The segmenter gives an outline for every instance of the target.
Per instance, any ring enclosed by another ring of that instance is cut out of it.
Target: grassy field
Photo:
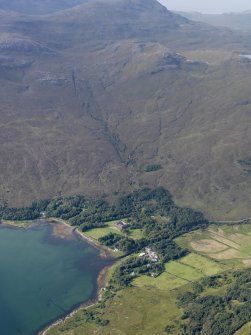
[[[251,266],[251,227],[250,223],[245,225],[223,225],[219,226],[215,225],[206,230],[201,230],[182,236],[176,240],[178,244],[191,250],[213,259],[230,266],[234,263],[236,267]]]
[[[134,229],[130,231],[130,233],[129,237],[135,239],[135,240],[143,238],[143,230],[141,229]]]
[[[117,222],[121,220],[115,220],[113,221],[106,222],[107,227],[102,228],[98,228],[92,229],[84,233],[87,236],[93,239],[98,240],[98,239],[107,235],[110,233],[115,233],[121,235],[125,235],[116,225]],[[132,229],[131,231],[130,229],[129,237],[136,240],[139,239],[141,239],[143,236],[143,230],[141,229]],[[127,220],[127,218],[123,219],[122,220],[126,222]]]
[[[166,272],[172,274],[177,277],[185,280],[189,282],[196,281],[203,277],[203,273],[199,270],[187,265],[183,264],[179,262],[174,261],[169,263],[168,263],[165,268],[166,268]]]
[[[114,297],[109,300],[107,305],[103,310],[102,318],[110,321],[108,325],[104,327],[99,326],[92,322],[85,321],[83,312],[79,311],[74,317],[67,320],[62,324],[55,327],[48,332],[48,335],[160,335],[169,334],[164,330],[166,326],[175,326],[170,334],[177,335],[181,335],[180,323],[182,311],[176,304],[176,297],[181,293],[191,290],[192,284],[199,281],[205,277],[227,272],[231,275],[231,271],[247,266],[251,266],[249,255],[251,240],[251,225],[239,226],[220,226],[212,225],[209,229],[193,232],[177,239],[179,244],[190,249],[191,253],[177,261],[168,262],[165,266],[165,270],[161,275],[156,278],[146,276],[142,276],[133,280],[133,286],[122,290],[118,291]],[[217,288],[210,287],[205,290],[202,295],[217,295],[225,291],[228,287],[228,283],[224,283],[221,287]],[[235,335],[246,335],[250,334],[251,326],[249,323]],[[203,252],[194,249],[201,247]],[[226,252],[228,253],[228,258],[223,257]],[[112,229],[112,224],[106,229]],[[109,275],[114,271],[111,268]],[[219,248],[213,248],[214,244]],[[236,252],[241,255],[237,257]]]
[[[235,335],[250,335],[251,333],[251,322],[248,323],[242,327],[239,331],[234,334]]]
[[[112,227],[107,227],[103,228],[99,228],[93,229],[84,233],[87,236],[92,238],[96,240],[109,234],[110,233],[115,233],[121,235],[123,235],[121,231]]]
[[[110,233],[115,233],[120,235],[124,235],[123,234],[121,230],[117,228],[116,223],[120,220],[116,220],[112,221],[106,222],[107,227],[102,228],[98,228],[92,229],[84,233],[87,236],[96,240],[109,234]],[[127,219],[122,219],[125,220]]]
[[[180,263],[188,265],[196,269],[201,272],[204,276],[209,276],[214,275],[222,271],[224,267],[220,264],[207,258],[197,254],[193,253],[191,253],[185,257],[180,260]]]
[[[184,279],[178,277],[166,272],[165,272],[156,278],[154,278],[147,276],[142,276],[134,280],[134,285],[138,287],[143,287],[156,288],[162,290],[173,290],[184,285],[188,283],[188,281]]]
[[[154,278],[147,276],[142,276],[138,278],[134,281],[134,285],[141,287],[155,287],[162,290],[173,290],[184,285],[188,283],[197,281],[203,277],[217,274],[224,270],[224,266],[217,263],[200,255],[192,253],[178,261],[174,261],[166,264],[165,268],[165,272],[156,278]]]
[[[56,335],[60,334],[69,335],[140,335],[166,335],[164,329],[167,324],[177,321],[177,323],[181,315],[181,310],[178,309],[175,303],[177,294],[177,292],[171,291],[167,291],[154,288],[144,287],[132,287],[120,291],[112,300],[106,309],[103,317],[110,320],[110,323],[105,327],[98,326],[93,323],[85,322],[82,316],[82,311],[78,312],[75,316],[63,324],[56,327],[48,332],[47,335]]]

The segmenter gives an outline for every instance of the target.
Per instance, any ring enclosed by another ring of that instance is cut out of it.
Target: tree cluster
[[[134,257],[132,257],[123,262],[122,265],[117,268],[113,275],[112,282],[120,286],[129,286],[132,280],[136,278],[137,276],[142,275],[147,275],[151,276],[156,277],[164,271],[164,264],[162,263],[152,263],[148,260],[144,258]]]
[[[204,295],[197,291],[187,292],[178,297],[178,302],[181,307],[183,307],[184,313],[182,317],[185,321],[182,326],[182,335],[194,334],[195,335],[226,335],[233,334],[251,319],[251,292],[250,288],[251,284],[251,269],[245,271],[232,274],[230,274],[228,279],[225,274],[203,279],[200,284],[205,290],[209,287],[218,288],[228,283],[228,289],[226,290],[219,291],[220,293],[212,295]]]

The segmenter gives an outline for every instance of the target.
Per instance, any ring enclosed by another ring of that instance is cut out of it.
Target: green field
[[[134,285],[140,287],[155,287],[162,290],[172,290],[182,286],[188,283],[197,281],[203,277],[207,276],[214,275],[223,271],[224,267],[211,260],[197,254],[192,253],[178,261],[174,261],[167,264],[165,267],[166,271],[156,278],[154,278],[147,276],[142,276],[134,280]]]
[[[187,265],[183,264],[179,262],[174,261],[169,263],[168,263],[165,268],[167,273],[172,274],[177,277],[185,280],[189,282],[199,280],[203,275],[201,271],[197,269],[191,267]]]
[[[121,235],[125,235],[116,225],[117,222],[121,220],[113,220],[115,221],[111,221],[104,223],[108,226],[103,228],[98,228],[92,229],[86,232],[84,232],[85,235],[93,239],[98,240],[98,239],[107,235],[110,233],[115,233]],[[131,229],[129,233],[129,237],[136,240],[139,239],[143,238],[143,230],[141,229]],[[126,217],[125,219],[121,219],[126,222],[127,221]]]
[[[166,335],[164,329],[167,324],[178,321],[181,315],[181,311],[177,307],[175,303],[177,294],[177,292],[171,291],[165,291],[154,288],[144,287],[131,287],[118,292],[116,296],[112,300],[107,308],[105,309],[103,317],[110,320],[110,323],[105,327],[97,326],[96,324],[84,321],[81,310],[74,317],[67,321],[62,325],[56,327],[48,332],[47,335],[94,335],[154,335]]]
[[[251,224],[246,224],[244,225],[223,225],[219,226],[215,225],[211,225],[209,229],[205,230],[199,230],[185,235],[177,239],[176,242],[182,246],[207,257],[215,260],[230,267],[238,267],[251,266]]]
[[[92,322],[86,322],[81,311],[76,314],[73,318],[67,320],[63,325],[59,325],[48,332],[48,335],[91,335],[95,334],[100,335],[165,335],[170,333],[164,331],[166,325],[170,326],[172,330],[171,335],[181,335],[180,321],[181,322],[182,309],[176,305],[176,298],[180,293],[190,291],[194,282],[198,282],[202,279],[207,277],[222,273],[224,279],[225,272],[231,275],[231,271],[247,266],[251,266],[249,255],[251,240],[251,225],[239,226],[220,226],[212,225],[208,230],[199,230],[181,237],[176,240],[178,244],[190,249],[191,253],[177,261],[171,261],[165,265],[165,271],[156,278],[142,275],[133,281],[133,287],[126,288],[118,291],[114,297],[108,301],[107,305],[102,311],[102,318],[110,320],[108,325],[104,327],[99,326]],[[223,285],[218,288],[209,287],[204,289],[202,296],[223,294],[228,288],[228,283],[223,281]],[[251,326],[248,324],[235,335],[250,335]],[[114,229],[111,222],[108,228],[100,232],[105,233],[110,229]],[[202,248],[203,252],[194,249],[196,248]],[[227,259],[223,258],[224,254]],[[217,252],[217,248],[221,250]],[[241,255],[242,258],[237,258]]]
[[[187,284],[187,280],[177,277],[169,273],[165,272],[156,278],[154,278],[147,276],[142,276],[134,280],[134,285],[138,287],[154,287],[161,290],[173,290],[186,284]]]
[[[134,229],[130,230],[130,232],[129,237],[135,239],[135,240],[143,238],[144,234],[142,229]]]
[[[92,229],[86,232],[84,232],[84,236],[85,235],[96,240],[109,234],[110,233],[115,233],[121,235],[123,235],[122,231],[116,227],[116,223],[120,220],[113,220],[115,221],[111,221],[104,223],[108,226],[103,228],[98,228]],[[124,221],[127,219],[123,219]]]
[[[209,276],[214,275],[222,271],[223,267],[223,266],[218,263],[198,254],[192,253],[190,253],[190,254],[180,260],[180,263],[188,265],[202,272],[204,276]]]
[[[239,331],[234,334],[235,335],[250,335],[251,333],[251,322],[248,323],[242,327]]]
[[[109,234],[110,233],[115,233],[121,235],[123,235],[121,231],[112,227],[107,227],[103,228],[98,228],[90,230],[84,233],[87,236],[92,238],[96,240]]]

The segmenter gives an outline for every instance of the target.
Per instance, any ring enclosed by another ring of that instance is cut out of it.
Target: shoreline
[[[48,331],[54,327],[63,323],[67,320],[72,317],[81,310],[87,309],[91,307],[96,305],[100,300],[102,296],[102,293],[106,286],[107,285],[108,273],[110,269],[116,262],[116,258],[112,252],[98,243],[98,242],[86,236],[80,231],[79,231],[78,227],[73,227],[66,222],[66,221],[59,218],[48,218],[46,222],[50,224],[60,224],[65,226],[70,230],[73,235],[85,242],[98,249],[100,253],[100,257],[112,260],[114,260],[113,264],[105,267],[101,270],[97,279],[97,292],[95,298],[86,301],[75,308],[64,316],[56,320],[52,323],[47,326],[42,330],[41,330],[35,335],[46,335]],[[59,234],[58,236],[62,237],[63,236]]]
[[[28,230],[33,228],[37,225],[39,225],[43,222],[50,225],[54,228],[52,234],[52,236],[64,239],[68,238],[72,235],[78,238],[87,243],[95,248],[100,251],[100,256],[103,258],[112,259],[117,260],[115,259],[121,258],[115,255],[112,250],[102,245],[97,241],[85,235],[76,227],[71,226],[67,221],[59,218],[50,217],[48,218],[42,218],[31,220],[29,225],[23,226],[14,222],[16,221],[5,222],[5,220],[0,220],[0,227],[8,228],[13,229],[17,229]],[[61,225],[67,228],[70,231],[56,230],[54,225]]]
[[[104,247],[94,240],[89,237],[85,236],[82,232],[79,231],[78,227],[74,227],[70,226],[67,222],[61,219],[53,218],[48,218],[49,223],[63,224],[64,225],[71,229],[72,234],[91,245],[100,251],[100,257],[109,259],[114,260],[113,264],[105,267],[101,270],[97,279],[97,290],[96,297],[85,302],[81,304],[68,313],[63,317],[56,320],[50,324],[41,331],[40,331],[35,335],[46,335],[48,331],[54,327],[63,323],[67,320],[72,317],[81,310],[87,309],[96,305],[100,301],[102,297],[102,293],[105,288],[107,284],[108,278],[108,273],[111,267],[115,265],[117,259],[114,256],[111,251]]]
[[[35,334],[38,335],[46,335],[49,330],[54,327],[64,322],[73,316],[81,310],[89,308],[96,305],[100,300],[102,296],[102,293],[105,288],[107,284],[108,278],[108,273],[110,269],[116,262],[121,257],[116,257],[111,250],[102,246],[98,242],[83,234],[77,227],[73,227],[65,221],[59,218],[49,217],[51,218],[43,218],[32,221],[30,225],[23,227],[15,223],[14,221],[10,223],[4,223],[4,221],[0,221],[0,226],[5,227],[11,229],[22,229],[26,230],[31,229],[35,226],[40,224],[44,221],[48,224],[52,225],[53,230],[52,232],[52,236],[64,239],[69,238],[70,235],[74,236],[87,243],[100,251],[100,257],[113,261],[111,265],[105,266],[101,271],[97,279],[97,291],[94,298],[90,299],[83,303],[75,307],[65,315],[46,325]],[[68,231],[54,229],[53,225],[62,225],[67,227]]]
[[[69,229],[70,229],[72,234],[76,237],[81,239],[82,241],[86,242],[95,248],[100,251],[100,255],[102,258],[113,259],[117,259],[116,255],[112,252],[112,250],[107,248],[103,246],[97,241],[87,236],[78,229],[78,227],[74,227],[69,224],[65,220],[58,218],[48,218],[48,222],[47,220],[46,222],[54,224],[61,224],[65,226]],[[55,236],[57,236],[61,237],[63,236],[59,234],[55,234]]]
[[[81,304],[77,307],[75,308],[66,315],[56,320],[52,323],[47,326],[42,330],[35,334],[37,335],[46,335],[50,329],[51,330],[54,327],[63,323],[74,316],[77,313],[82,310],[90,308],[96,305],[100,300],[102,296],[103,289],[106,287],[107,283],[107,278],[108,272],[111,266],[105,266],[107,267],[103,268],[99,275],[97,280],[98,286],[96,297],[87,301],[86,302]]]
[[[32,228],[36,223],[37,225],[37,220],[30,221],[32,222],[30,223],[29,224],[25,226],[25,225],[23,226],[19,224],[15,223],[15,221],[1,220],[0,221],[0,227],[12,229],[17,229],[28,230]]]

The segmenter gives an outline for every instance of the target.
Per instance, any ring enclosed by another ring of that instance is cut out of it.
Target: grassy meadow
[[[199,253],[204,256],[213,260],[215,260],[229,267],[242,268],[251,266],[251,224],[244,225],[220,225],[222,226],[212,225],[209,229],[201,230],[184,235],[175,241],[182,246],[187,248],[191,251]]]
[[[110,323],[105,327],[99,326],[91,322],[86,322],[83,316],[83,312],[79,311],[74,317],[59,325],[50,330],[46,335],[56,335],[60,334],[69,335],[87,335],[91,334],[104,335],[133,335],[137,334],[142,335],[162,335],[166,334],[164,330],[167,323],[177,320],[177,323],[181,315],[181,311],[176,305],[176,300],[177,292],[173,291],[153,288],[149,288],[148,286],[144,286],[140,287],[130,287],[118,292],[114,298],[109,303],[104,312],[103,317],[110,320]]]
[[[233,335],[250,335],[251,333],[251,322],[249,322],[249,323],[245,325],[238,331]]]
[[[124,235],[122,231],[116,226],[116,223],[122,220],[116,220],[112,221],[106,222],[107,227],[101,228],[96,228],[89,230],[86,232],[84,234],[89,237],[96,240],[109,234],[110,233],[115,233],[120,235]],[[125,220],[124,218],[123,221]]]
[[[190,291],[194,284],[208,277],[222,274],[223,278],[227,274],[231,277],[231,271],[247,268],[251,265],[250,247],[251,243],[251,225],[217,226],[212,224],[208,229],[196,231],[178,238],[175,242],[191,250],[189,254],[179,260],[170,262],[165,265],[165,271],[156,278],[143,275],[134,280],[132,286],[118,291],[106,304],[101,313],[103,319],[109,320],[109,324],[105,326],[98,325],[93,322],[87,322],[83,311],[80,311],[71,318],[48,331],[47,335],[90,335],[94,334],[101,335],[163,335],[168,334],[181,335],[181,317],[183,310],[177,304],[177,297],[182,293]],[[209,287],[203,290],[202,296],[213,295],[218,295],[226,291],[229,283],[223,281],[223,285],[219,288]],[[96,238],[113,229],[114,222],[110,222],[108,228],[90,231],[90,236]],[[247,324],[235,335],[245,335],[250,334],[251,324]],[[136,231],[135,237],[140,236],[141,232]],[[114,267],[109,273],[113,273]]]

